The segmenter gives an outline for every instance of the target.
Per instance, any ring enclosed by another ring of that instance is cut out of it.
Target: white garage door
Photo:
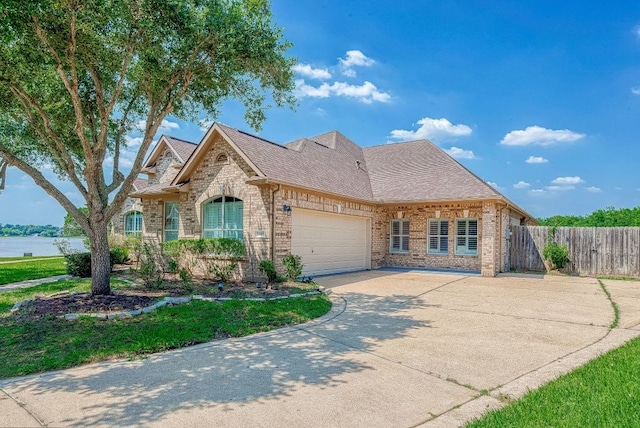
[[[304,266],[303,275],[316,275],[370,269],[370,234],[369,219],[360,217],[323,213],[315,211],[294,208],[292,212],[292,233],[291,248],[292,254],[301,256]]]

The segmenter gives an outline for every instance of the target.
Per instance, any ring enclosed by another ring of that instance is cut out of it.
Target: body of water
[[[82,238],[52,238],[31,236],[33,237],[0,237],[0,257],[17,257],[22,256],[26,253],[32,253],[33,256],[45,256],[60,255],[58,249],[54,244],[54,240],[68,240],[72,249],[83,251],[87,251],[84,246]]]

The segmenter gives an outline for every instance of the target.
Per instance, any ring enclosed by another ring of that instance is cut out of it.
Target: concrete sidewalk
[[[503,404],[497,397],[517,397],[551,379],[640,334],[640,287],[640,283],[611,284],[611,292],[625,298],[624,328],[609,330],[614,311],[595,279],[557,277],[531,278],[488,278],[454,275],[375,271],[321,278],[321,285],[332,288],[333,309],[327,316],[303,325],[238,339],[225,340],[155,355],[143,360],[106,362],[40,375],[0,381],[0,426],[277,426],[438,426],[456,426]]]

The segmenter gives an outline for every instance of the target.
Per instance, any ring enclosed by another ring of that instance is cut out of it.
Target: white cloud
[[[634,27],[634,32],[639,39],[640,37],[640,25],[638,25]]]
[[[591,193],[601,193],[603,192],[602,189],[599,188],[594,186],[591,186],[584,189]]]
[[[514,188],[519,189],[525,189],[530,187],[530,183],[525,182],[523,181],[519,181],[513,185]]]
[[[180,127],[178,123],[163,119],[160,126],[158,130],[161,132],[168,132],[175,129],[179,129]],[[146,120],[140,120],[136,125],[137,128],[143,133],[146,127]]]
[[[126,134],[125,139],[126,147],[129,149],[133,149],[139,147],[143,141],[143,137],[132,137]]]
[[[458,159],[478,159],[476,155],[470,150],[466,150],[456,147],[452,147],[449,149],[447,149],[444,151],[452,157]]]
[[[346,58],[339,58],[339,62],[342,67],[342,73],[346,76],[351,77],[355,77],[356,73],[353,67],[358,66],[363,67],[367,67],[372,66],[375,62],[374,60],[368,57],[359,50],[351,50],[346,52]]]
[[[636,87],[632,87],[634,88],[631,88],[631,93],[635,95],[640,95],[640,88]]]
[[[558,177],[552,181],[553,184],[562,185],[575,185],[579,184],[584,183],[584,181],[581,177],[577,176],[569,176],[567,177]]]
[[[539,194],[544,193],[544,190],[542,189],[531,189],[529,192],[533,194]]]
[[[439,140],[454,139],[461,136],[467,136],[471,134],[472,130],[469,126],[462,124],[453,125],[450,121],[445,118],[435,119],[426,117],[419,120],[417,124],[421,126],[415,131],[407,130],[392,130],[390,138],[398,140],[405,140],[428,139]]]
[[[499,185],[497,183],[489,181],[487,181],[487,184],[494,188],[498,189],[499,187]]]
[[[296,64],[291,68],[296,72],[301,75],[314,79],[318,79],[322,80],[331,78],[331,73],[327,69],[313,68],[307,64]]]
[[[524,162],[531,164],[539,164],[546,163],[550,162],[545,158],[540,156],[531,156]]]
[[[546,186],[545,188],[550,191],[563,191],[574,190],[575,188],[575,186],[571,185],[556,185],[554,186]]]
[[[297,97],[301,98],[306,97],[323,98],[327,98],[331,96],[339,96],[355,98],[366,104],[370,104],[374,102],[390,102],[391,96],[387,93],[379,91],[377,87],[370,82],[366,81],[361,85],[353,85],[342,82],[334,82],[333,84],[323,83],[318,87],[307,85],[301,78],[294,83],[296,83],[295,93]]]
[[[507,133],[499,144],[510,146],[521,146],[534,145],[547,146],[562,143],[570,143],[576,141],[585,137],[585,134],[576,133],[567,129],[561,130],[554,130],[548,129],[538,126],[530,126],[523,130],[515,130]]]

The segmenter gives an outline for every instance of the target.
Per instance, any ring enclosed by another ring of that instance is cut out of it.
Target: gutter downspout
[[[271,232],[271,260],[275,265],[275,257],[276,253],[275,246],[276,248],[275,235],[275,224],[276,218],[275,197],[275,193],[280,191],[281,185],[277,183],[277,188],[272,190],[271,207],[272,211]]]

